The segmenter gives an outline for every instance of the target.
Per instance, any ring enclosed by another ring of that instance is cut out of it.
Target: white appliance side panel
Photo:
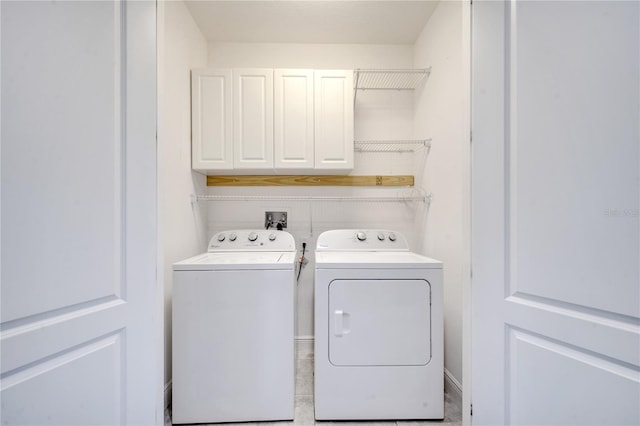
[[[175,271],[174,275],[173,318],[173,422],[180,423],[279,420],[292,419],[294,412],[294,271]]]
[[[329,361],[336,366],[393,365],[425,365],[431,360],[430,285],[427,280],[390,280],[380,279],[345,280],[339,279],[331,282],[329,286]]]

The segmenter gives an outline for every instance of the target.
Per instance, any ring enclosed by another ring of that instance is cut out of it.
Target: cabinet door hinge
[[[470,416],[474,415],[473,414],[473,406],[474,405],[470,404]]]

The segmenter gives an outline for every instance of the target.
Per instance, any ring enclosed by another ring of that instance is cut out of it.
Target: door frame
[[[471,157],[472,144],[471,111],[471,104],[472,100],[471,91],[472,17],[472,0],[465,0],[462,4],[462,43],[461,47],[462,63],[463,105],[462,128],[468,130],[468,143],[462,151],[463,156],[461,160],[463,165],[463,204],[462,219],[463,233],[467,238],[463,240],[463,249],[461,254],[462,280],[462,378],[463,382],[462,395],[462,424],[471,425],[471,409],[472,345],[471,298],[472,294],[471,279],[471,251],[472,247],[471,234],[471,220],[472,216],[471,203],[472,187],[471,172],[472,168]]]

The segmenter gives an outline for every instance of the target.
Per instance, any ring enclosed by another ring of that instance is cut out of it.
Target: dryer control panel
[[[408,251],[409,247],[406,238],[401,234],[395,231],[375,229],[371,230],[355,229],[344,229],[340,230],[333,230],[324,232],[318,237],[316,251]]]
[[[251,229],[249,230],[232,230],[219,232],[213,235],[208,246],[208,252],[226,251],[279,251],[284,252],[296,250],[295,245],[295,241],[292,235],[285,231],[257,229]]]

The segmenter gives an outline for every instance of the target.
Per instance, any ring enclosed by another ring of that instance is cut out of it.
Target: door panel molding
[[[602,310],[595,308],[571,303],[561,300],[542,297],[537,295],[520,292],[516,292],[510,296],[506,300],[511,302],[532,305],[539,309],[544,309],[556,312],[601,322],[608,324],[619,324],[620,327],[628,327],[635,330],[640,326],[640,319],[635,317],[613,312]]]
[[[73,5],[59,5],[60,12],[50,5],[43,4],[52,14],[51,32],[62,19],[61,14],[67,13],[71,16],[87,12],[92,23],[103,28],[113,27],[113,33],[106,37],[86,39],[108,44],[113,50],[108,59],[98,56],[97,63],[111,62],[114,67],[98,73],[87,65],[89,55],[99,56],[94,52],[78,54],[74,49],[89,48],[88,41],[78,42],[78,46],[68,46],[59,54],[65,59],[77,53],[76,63],[54,66],[55,70],[47,74],[48,78],[56,78],[65,70],[72,69],[80,75],[79,69],[85,69],[86,81],[79,82],[80,87],[95,86],[108,77],[111,89],[101,89],[94,99],[86,99],[87,94],[81,93],[89,111],[92,103],[112,102],[113,115],[100,122],[96,120],[92,124],[78,123],[65,127],[67,115],[78,111],[77,105],[68,106],[77,94],[67,92],[62,99],[50,99],[60,95],[61,87],[67,88],[74,83],[64,82],[58,85],[30,87],[23,81],[18,81],[18,91],[24,94],[25,102],[39,102],[50,107],[54,104],[59,110],[70,109],[69,113],[45,111],[22,104],[18,107],[20,114],[28,112],[41,121],[33,132],[17,129],[15,123],[6,123],[10,133],[9,139],[27,139],[33,146],[34,151],[46,142],[33,141],[28,138],[50,138],[49,145],[61,144],[66,147],[49,152],[49,167],[67,171],[53,171],[41,180],[21,174],[13,179],[24,182],[23,194],[16,194],[10,189],[3,201],[13,204],[16,199],[43,196],[42,204],[22,203],[23,217],[33,217],[33,226],[44,228],[43,223],[54,222],[59,229],[43,229],[43,242],[30,248],[15,242],[19,237],[9,232],[3,232],[13,249],[21,257],[3,256],[5,262],[3,276],[2,330],[27,321],[38,321],[44,316],[55,315],[111,297],[127,297],[124,266],[126,262],[124,216],[126,208],[126,177],[124,166],[126,159],[126,59],[126,6],[120,1],[102,3],[101,8],[111,8],[112,15],[101,16],[95,11]],[[108,203],[96,220],[107,220],[92,227],[77,217],[83,209],[85,215],[96,213],[93,209],[102,196]],[[68,157],[54,158],[72,143],[100,148],[82,148],[77,152],[95,156],[90,158]],[[82,179],[71,180],[68,175],[88,172],[92,162],[98,166],[101,177],[93,182],[88,175]],[[26,244],[32,245],[36,240],[22,218],[15,226],[17,233],[24,233]],[[92,251],[82,249],[91,244],[90,237],[100,242],[97,257],[93,258]],[[34,296],[29,301],[16,296],[27,286]],[[31,163],[19,153],[15,161],[27,170]],[[95,282],[99,285],[68,285],[82,279]],[[88,190],[83,180],[95,183],[95,192],[79,193]],[[98,277],[84,263],[89,259],[98,270]],[[63,191],[63,185],[70,185],[66,194],[51,195],[58,190]],[[57,247],[72,247],[67,256]],[[91,113],[75,119],[90,121]],[[2,209],[11,216],[16,207]],[[13,268],[24,268],[27,277],[21,277],[21,272]],[[104,152],[108,161],[94,157]],[[85,27],[76,24],[74,31],[81,32]],[[49,292],[55,286],[68,291]],[[37,89],[49,90],[40,94],[43,99],[38,99]],[[73,266],[78,266],[77,276],[73,276]],[[9,67],[14,67],[15,56],[11,58]],[[67,204],[77,204],[77,209],[68,208]],[[57,139],[78,139],[77,143]],[[107,256],[103,263],[98,260],[101,255]],[[103,132],[107,134],[103,140],[98,133]],[[34,250],[31,255],[24,254],[29,249]],[[95,140],[82,140],[87,137],[95,137]],[[102,105],[99,111],[110,109]],[[16,8],[18,14],[27,13]],[[32,262],[43,262],[35,267]],[[52,256],[57,262],[51,263]]]
[[[608,104],[625,111],[635,108],[632,100],[602,93],[592,83],[607,84],[608,70],[598,71],[599,64],[587,68],[579,63],[593,59],[577,45],[572,53],[564,51],[574,37],[592,46],[593,54],[601,56],[601,61],[623,69],[633,65],[634,59],[622,59],[607,51],[606,42],[613,46],[624,45],[626,34],[613,32],[606,21],[620,19],[624,12],[618,5],[611,7],[593,2],[587,5],[566,4],[556,7],[581,17],[572,22],[572,31],[555,41],[560,47],[550,45],[551,36],[538,37],[541,32],[534,24],[550,26],[550,32],[560,25],[556,19],[544,17],[547,6],[537,2],[505,2],[504,130],[505,168],[505,256],[506,296],[520,292],[604,311],[620,312],[633,317],[640,317],[640,291],[637,283],[640,275],[637,268],[614,268],[607,270],[591,263],[612,264],[623,258],[621,264],[628,265],[633,262],[632,253],[637,252],[637,233],[621,231],[622,225],[606,215],[607,204],[626,203],[638,206],[638,196],[632,196],[628,185],[616,188],[615,172],[607,171],[599,164],[612,163],[625,157],[621,152],[633,152],[630,148],[606,150],[607,143],[595,145],[591,136],[582,129],[594,125],[582,120],[579,109],[585,117],[599,117],[608,125],[614,124],[606,114]],[[569,97],[582,87],[595,93],[590,105],[577,107]],[[575,277],[585,280],[590,292],[572,292],[563,284]],[[616,127],[622,129],[617,137],[634,139],[633,126],[623,122]],[[596,130],[599,139],[616,138],[615,130]],[[593,26],[601,21],[602,31],[608,31],[606,38],[593,35]],[[535,270],[556,270],[542,280]],[[607,16],[601,19],[590,14],[603,11],[608,10]],[[603,161],[594,160],[592,150],[601,153]],[[570,252],[566,241],[579,241]],[[620,142],[613,139],[608,143],[623,146]],[[533,57],[539,57],[540,61],[532,66]],[[591,188],[587,191],[581,186],[582,182]],[[535,172],[530,164],[539,164]],[[622,169],[630,168],[627,162]]]
[[[600,403],[613,388],[622,389],[628,396],[630,401],[640,399],[640,375],[636,366],[616,361],[584,348],[572,345],[520,328],[507,326],[506,335],[507,360],[505,366],[506,381],[505,386],[506,393],[505,424],[543,424],[550,414],[557,424],[575,423],[580,424],[627,424],[629,419],[624,413],[628,409],[626,400],[619,399],[607,404]],[[577,381],[580,389],[574,388],[572,381]],[[535,370],[536,374],[526,374],[527,370]],[[640,420],[640,412],[636,412],[636,420]],[[540,389],[546,389],[543,397],[540,393]],[[541,360],[545,360],[544,364],[537,364]],[[569,370],[578,374],[567,374]]]
[[[108,309],[120,303],[125,303],[125,301],[113,295],[104,297],[50,311],[44,312],[30,316],[10,321],[3,322],[0,326],[3,338],[34,328],[38,328],[59,322],[66,321],[75,317],[89,314],[104,309]]]
[[[126,326],[125,320],[127,308],[126,303],[120,300],[114,300],[105,303],[44,320],[23,325],[2,333],[2,371],[3,375],[21,366],[33,363],[46,358],[52,353],[61,352],[68,348],[75,347],[93,339],[96,334],[104,335]]]
[[[97,338],[48,356],[36,362],[30,363],[18,369],[3,375],[1,389],[3,400],[3,406],[12,408],[3,420],[9,424],[45,424],[49,423],[84,424],[96,422],[126,424],[126,413],[125,340],[125,330],[119,330],[113,333]],[[69,370],[81,370],[83,383],[76,382],[73,387],[59,379],[69,374]],[[52,414],[52,410],[44,409],[33,410],[29,408],[35,401],[47,406],[55,405],[59,409],[58,415]],[[104,368],[99,370],[93,368],[98,359]],[[68,411],[61,419],[59,412]],[[82,402],[75,407],[79,398]]]
[[[2,377],[2,382],[1,389],[4,391],[18,384],[35,378],[64,364],[68,364],[89,354],[111,346],[118,346],[122,357],[123,350],[121,348],[124,330],[119,330],[101,337],[84,342],[80,344],[66,348],[61,351],[29,363],[6,373]],[[122,358],[119,364],[124,365]]]
[[[640,330],[638,326],[583,314],[577,311],[559,308],[522,299],[510,298],[505,302],[505,312],[509,325],[513,327],[519,327],[575,346],[584,348],[623,363],[636,364],[640,356]]]

